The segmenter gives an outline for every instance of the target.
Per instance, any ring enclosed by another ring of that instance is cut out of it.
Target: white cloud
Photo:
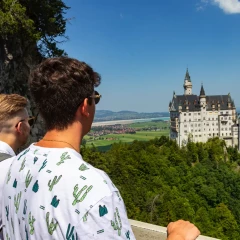
[[[200,2],[196,4],[196,9],[197,11],[201,11],[205,10],[205,9],[209,2],[209,0],[200,0]]]
[[[231,14],[235,14],[240,13],[240,2],[237,0],[212,0],[212,2],[219,6],[225,13]],[[200,0],[202,1],[204,0]]]

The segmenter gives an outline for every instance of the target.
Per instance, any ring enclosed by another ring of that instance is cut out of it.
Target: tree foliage
[[[25,40],[29,43],[30,42],[36,43],[39,49],[39,51],[44,57],[59,56],[65,54],[63,50],[59,49],[57,45],[58,41],[62,38],[66,38],[65,34],[67,18],[66,20],[64,17],[65,12],[68,8],[62,0],[0,0],[0,35],[6,40],[12,37],[17,37]]]
[[[135,141],[130,144],[118,143],[120,144],[114,144],[108,152],[100,152],[95,148],[90,148],[82,147],[82,152],[84,159],[93,165],[107,172],[120,191],[126,204],[129,218],[165,226],[170,222],[181,218],[195,223],[200,229],[202,234],[226,240],[240,239],[240,182],[239,163],[240,155],[235,148],[226,148],[225,143],[217,138],[209,140],[207,143],[194,143],[190,142],[184,147],[180,149],[175,142],[165,137],[163,137],[146,142]]]

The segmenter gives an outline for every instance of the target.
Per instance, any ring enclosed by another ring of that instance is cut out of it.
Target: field
[[[134,128],[137,132],[134,134],[128,134],[130,133],[122,134],[109,134],[100,136],[95,138],[87,136],[84,137],[87,146],[93,146],[93,145],[103,151],[110,149],[111,145],[114,143],[120,142],[129,143],[134,141],[135,140],[141,141],[145,141],[160,137],[163,135],[168,137],[169,133],[168,122],[158,121],[155,122],[153,121],[150,122],[132,123],[133,124],[124,125],[130,128]]]

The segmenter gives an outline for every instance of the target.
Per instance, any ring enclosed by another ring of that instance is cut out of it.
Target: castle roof
[[[200,96],[205,96],[205,91],[203,87],[203,85],[201,85]]]
[[[187,106],[190,112],[196,111],[200,111],[201,108],[200,103],[200,97],[197,95],[175,95],[177,96],[173,97],[171,106],[170,107],[170,111],[178,111],[180,105],[181,107],[182,105],[182,110],[184,113],[187,109]],[[212,107],[213,103],[215,105],[215,109],[218,109],[218,104],[220,104],[220,109],[222,110],[226,110],[230,109],[228,107],[229,95],[208,95],[210,96],[206,96],[206,110],[208,111],[212,111]],[[232,99],[231,102],[233,102]]]
[[[191,81],[190,74],[189,76],[188,68],[187,68],[185,76],[185,80]]]

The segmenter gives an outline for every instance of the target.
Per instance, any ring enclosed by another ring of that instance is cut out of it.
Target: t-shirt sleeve
[[[84,215],[79,224],[76,228],[76,236],[80,239],[88,240],[93,239],[103,239],[105,240],[110,239],[112,240],[117,239],[134,240],[135,238],[133,232],[129,223],[124,203],[118,191],[114,191],[110,196],[107,196],[102,199],[96,204]]]

